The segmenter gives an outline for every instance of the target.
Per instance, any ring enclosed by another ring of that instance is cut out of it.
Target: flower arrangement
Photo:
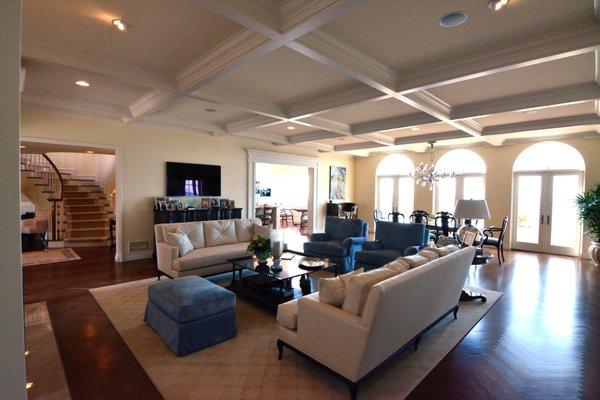
[[[251,240],[248,246],[247,245],[247,250],[253,252],[256,257],[260,260],[266,260],[271,254],[271,250],[270,239],[261,237],[259,234],[255,239]]]

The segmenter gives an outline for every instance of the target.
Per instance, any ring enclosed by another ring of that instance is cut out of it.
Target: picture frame
[[[166,204],[166,210],[169,211],[175,211],[176,209],[176,208],[175,204],[171,203],[167,203],[169,204]]]
[[[229,199],[227,199],[221,198],[219,204],[220,208],[229,208]]]
[[[158,202],[158,210],[162,211],[166,210],[166,201],[165,203],[164,199],[159,199]]]
[[[209,198],[202,198],[201,201],[201,208],[207,208],[207,209],[211,207],[211,203]]]
[[[210,202],[211,208],[217,208],[219,207],[219,203],[218,199],[213,199],[215,198],[211,199],[210,198]]]
[[[234,209],[235,207],[235,200],[231,199],[229,201],[229,207],[230,209]]]
[[[463,243],[468,246],[472,246],[475,241],[477,234],[476,232],[470,231],[465,231],[463,237]]]
[[[329,200],[346,200],[346,193],[347,171],[346,167],[336,166],[330,166],[329,194]]]

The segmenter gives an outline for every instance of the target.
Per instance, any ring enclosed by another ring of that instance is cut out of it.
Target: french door
[[[575,197],[583,190],[583,171],[549,171],[547,172],[523,172],[515,173],[512,226],[512,248],[516,249],[574,256],[579,255],[581,236],[581,226],[578,220],[575,204]]]

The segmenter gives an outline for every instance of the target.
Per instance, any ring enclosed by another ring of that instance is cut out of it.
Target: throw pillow
[[[382,268],[388,268],[397,272],[398,273],[402,273],[407,271],[410,269],[409,264],[400,258],[397,259],[384,265]]]
[[[388,268],[378,268],[352,276],[349,283],[342,309],[357,315],[361,315],[365,307],[370,289],[376,284],[382,281],[392,277],[398,274],[396,271]]]
[[[319,293],[319,301],[340,308],[344,301],[349,280],[353,276],[363,272],[363,268],[332,278],[321,278],[318,283]]]
[[[166,241],[170,244],[179,248],[179,255],[180,257],[192,251],[194,248],[186,233],[177,228],[174,232],[167,232],[165,236]]]
[[[461,249],[462,248],[456,245],[448,245],[444,247],[448,250],[449,250],[449,253],[452,253],[457,251]]]
[[[439,255],[435,252],[424,249],[425,250],[421,250],[418,254],[419,255],[426,258],[430,261],[439,258]]]
[[[257,238],[259,235],[264,238],[270,238],[271,230],[271,226],[269,225],[263,226],[255,223],[253,226],[253,239]]]
[[[416,254],[411,256],[399,257],[408,264],[410,269],[420,266],[430,261],[426,258],[418,254]]]
[[[429,246],[425,248],[422,250],[436,253],[439,257],[442,257],[446,255],[450,254],[450,250],[445,248],[446,247],[439,247]]]

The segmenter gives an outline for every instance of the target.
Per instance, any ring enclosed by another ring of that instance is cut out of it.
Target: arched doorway
[[[566,144],[558,142],[543,142],[528,147],[516,159],[513,166],[513,185],[512,248],[517,249],[575,256],[580,254],[581,230],[575,206],[575,197],[583,190],[585,165],[584,159],[576,149]]]
[[[376,180],[377,184],[376,197],[376,208],[379,209],[384,217],[388,216],[392,211],[397,210],[403,214],[406,218],[412,213],[414,206],[414,180],[409,174],[415,169],[412,161],[406,156],[398,154],[393,154],[385,157],[378,165],[376,171]]]

